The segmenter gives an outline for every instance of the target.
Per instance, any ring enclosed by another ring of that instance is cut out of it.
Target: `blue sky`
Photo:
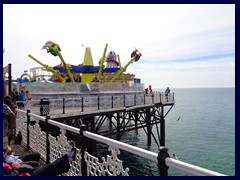
[[[5,49],[3,65],[10,63],[13,65],[13,78],[19,78],[24,70],[28,70],[33,67],[39,67],[37,63],[28,58],[29,53],[46,64],[53,66],[60,63],[59,59],[50,55],[41,49],[41,48],[46,41],[50,40],[59,44],[62,50],[62,54],[66,62],[75,65],[82,64],[85,49],[80,45],[82,44],[86,47],[91,47],[92,55],[94,63],[97,66],[106,42],[108,45],[108,51],[112,50],[119,54],[123,67],[130,59],[130,55],[135,46],[143,55],[139,61],[131,64],[127,70],[128,73],[134,73],[147,86],[151,84],[153,88],[164,88],[168,86],[177,88],[192,87],[235,87],[235,4],[194,4],[190,5],[186,4],[176,4],[132,5],[128,4],[114,5],[80,5],[23,5],[17,5],[9,4],[3,6],[3,46]]]

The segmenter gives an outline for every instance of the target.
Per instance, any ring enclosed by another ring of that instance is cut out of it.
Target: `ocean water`
[[[184,89],[171,89],[171,92],[175,92],[175,104],[166,117],[166,145],[171,158],[174,153],[178,158],[180,160],[221,173],[232,176],[235,176],[235,88],[188,88]],[[133,176],[159,175],[157,164],[149,160],[131,154],[127,152],[121,151],[119,159],[123,160],[124,168],[128,167],[130,170],[129,174]],[[155,152],[158,152],[158,148],[153,139],[150,147],[147,146],[147,136],[143,130],[129,132],[123,135],[121,141]],[[191,176],[190,174],[170,168],[169,169],[169,176]],[[164,89],[159,89],[160,91],[164,91]],[[152,132],[156,131],[155,127]],[[164,112],[167,112],[166,107]],[[176,120],[180,117],[180,120]]]

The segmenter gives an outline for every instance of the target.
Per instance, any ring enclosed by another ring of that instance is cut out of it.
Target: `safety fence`
[[[123,150],[155,162],[159,169],[161,176],[168,176],[168,167],[173,168],[199,176],[225,176],[225,175],[178,160],[170,157],[166,147],[159,147],[159,153],[151,152],[147,150],[140,148],[121,142],[96,134],[86,131],[86,127],[83,123],[80,128],[73,127],[62,123],[51,120],[49,116],[44,117],[31,113],[30,110],[25,111],[17,109],[17,131],[22,131],[23,141],[27,145],[27,149],[31,149],[40,153],[42,158],[46,163],[50,163],[57,159],[66,153],[66,148],[69,143],[66,134],[70,132],[76,135],[81,142],[79,147],[76,148],[77,155],[75,160],[71,162],[69,171],[62,175],[69,176],[128,176],[130,169],[123,167],[123,162],[118,157],[120,150]],[[86,147],[86,142],[89,140],[93,140],[108,145],[109,155],[105,156],[100,159],[89,153]],[[52,136],[50,128],[52,126],[59,128],[61,132],[56,136]],[[40,124],[45,124],[45,130],[41,130]]]
[[[145,105],[157,103],[167,104],[168,103],[174,103],[174,93],[170,93],[166,96],[165,93],[158,92],[154,92],[149,94],[140,93],[124,94],[109,94],[87,95],[83,95],[78,98],[66,98],[58,99],[42,98],[39,100],[34,100],[23,102],[17,101],[17,104],[22,103],[24,104],[24,109],[32,110],[30,112],[40,115],[48,115],[69,114],[93,111],[105,109],[128,107],[141,105]],[[19,107],[20,109],[23,107]]]

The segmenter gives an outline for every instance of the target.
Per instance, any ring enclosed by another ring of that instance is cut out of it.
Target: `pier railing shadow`
[[[29,110],[23,110],[17,109],[17,131],[22,131],[23,143],[26,143],[27,150],[31,150],[39,152],[43,160],[47,163],[52,162],[66,153],[66,148],[70,141],[66,135],[68,131],[76,135],[80,141],[80,143],[77,147],[77,153],[75,161],[72,161],[70,165],[70,169],[67,173],[62,175],[69,176],[128,176],[130,169],[123,167],[123,162],[118,157],[120,150],[123,150],[150,160],[156,163],[159,169],[161,176],[168,176],[168,167],[173,168],[190,173],[194,175],[211,176],[225,176],[219,173],[190,164],[169,157],[168,151],[166,147],[160,147],[158,153],[153,152],[140,148],[90,132],[86,130],[86,127],[83,123],[80,128],[73,127],[50,119],[50,116],[40,116],[33,113]],[[106,157],[102,157],[101,160],[89,152],[89,149],[86,149],[86,144],[90,140],[94,140],[106,144],[110,153]],[[51,126],[59,128],[60,132],[57,136],[52,135]],[[45,124],[45,129],[40,128],[42,123]]]

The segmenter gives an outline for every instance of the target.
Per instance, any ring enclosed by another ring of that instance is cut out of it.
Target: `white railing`
[[[106,158],[102,158],[102,163],[99,162],[97,157],[92,156],[88,152],[84,151],[84,159],[87,165],[87,175],[128,175],[129,168],[123,169],[122,165],[122,161],[117,158],[117,156],[120,152],[119,149],[126,151],[153,161],[159,164],[158,153],[153,152],[118,141],[102,136],[74,127],[43,117],[37,115],[32,113],[28,113],[22,110],[17,109],[17,131],[21,130],[23,134],[23,141],[26,143],[30,141],[35,141],[31,144],[31,148],[39,152],[46,161],[47,155],[46,144],[44,146],[44,141],[46,142],[46,133],[41,133],[38,123],[39,121],[43,121],[51,125],[58,126],[61,130],[61,134],[56,138],[49,135],[50,143],[50,162],[63,155],[67,142],[67,137],[65,136],[66,130],[81,135],[81,139],[82,138],[86,137],[94,140],[108,145],[111,152],[111,155]],[[216,172],[200,167],[178,160],[166,156],[165,160],[165,164],[171,168],[174,168],[194,175],[201,176],[224,176],[226,175]],[[71,162],[71,167],[67,175],[83,175],[81,162],[83,161],[80,149],[77,149],[78,157],[75,162]],[[29,135],[27,135],[27,128],[26,124],[29,120],[38,122],[33,126],[35,127],[30,128]],[[29,137],[31,140],[26,139]],[[98,171],[95,171],[97,167]],[[112,163],[114,163],[114,167]]]

